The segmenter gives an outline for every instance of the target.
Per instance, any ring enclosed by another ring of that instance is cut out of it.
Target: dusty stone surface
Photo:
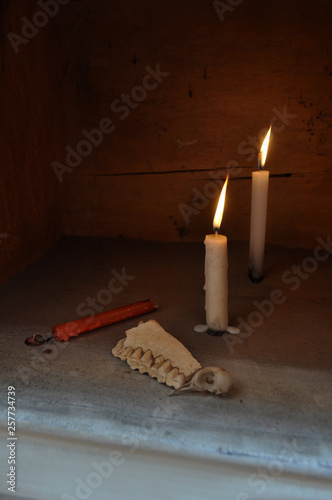
[[[102,239],[75,238],[63,240],[35,264],[0,287],[1,315],[1,380],[3,386],[15,385],[18,404],[17,418],[20,430],[38,429],[53,434],[69,433],[96,441],[125,443],[129,436],[136,438],[140,447],[219,459],[275,459],[281,457],[285,465],[325,476],[331,475],[331,429],[330,416],[332,411],[330,358],[331,354],[331,300],[332,258],[319,263],[317,270],[301,281],[297,290],[292,292],[281,276],[294,265],[300,266],[312,252],[305,250],[291,250],[279,247],[268,247],[266,254],[266,276],[261,284],[252,284],[247,276],[247,245],[243,243],[229,244],[229,315],[231,324],[237,326],[239,316],[248,323],[250,312],[258,310],[255,304],[268,300],[272,293],[286,299],[248,335],[214,337],[193,331],[193,326],[204,322],[204,245]],[[111,355],[111,351],[126,330],[149,318],[155,319],[184,344],[201,364],[220,366],[232,375],[234,386],[227,397],[193,393],[168,397],[171,389],[142,374],[133,371],[120,360]],[[147,298],[152,298],[159,307],[156,312],[71,339],[68,343],[48,343],[37,348],[27,346],[23,341],[34,333],[47,336],[54,324],[70,320],[93,308],[87,301],[105,309],[119,306]],[[123,283],[109,304],[101,305],[99,300],[107,296],[99,291],[107,289],[114,270],[122,276]],[[229,338],[243,340],[229,345]]]

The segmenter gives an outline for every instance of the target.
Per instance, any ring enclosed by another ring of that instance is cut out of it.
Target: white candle
[[[252,281],[257,282],[261,281],[263,278],[263,270],[265,242],[267,211],[269,176],[269,171],[261,170],[252,173],[252,186],[251,209],[250,237],[249,260],[249,274]]]
[[[215,234],[206,235],[205,242],[205,298],[206,320],[210,332],[225,332],[228,326],[228,267],[227,244],[227,237],[218,233],[221,223],[225,201],[225,197],[228,180],[228,174],[220,196],[213,224]]]
[[[223,235],[215,234],[206,235],[205,242],[205,298],[206,322],[210,330],[223,332],[226,331],[228,324],[228,268],[227,245],[227,237]]]
[[[258,171],[252,173],[252,185],[251,208],[250,234],[249,257],[249,276],[253,282],[260,282],[263,278],[263,273],[266,227],[269,178],[269,171],[261,170],[265,163],[267,154],[268,144],[271,130],[271,126],[264,140],[258,159]]]

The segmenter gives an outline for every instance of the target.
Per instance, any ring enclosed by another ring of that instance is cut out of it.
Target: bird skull
[[[228,372],[218,367],[205,367],[196,371],[190,381],[183,386],[180,390],[208,391],[217,394],[222,395],[226,394],[232,385],[232,381],[231,377]]]

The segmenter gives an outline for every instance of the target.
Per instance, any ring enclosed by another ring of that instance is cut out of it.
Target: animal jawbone
[[[226,394],[231,387],[232,381],[228,372],[218,367],[202,367],[181,342],[168,333],[154,320],[150,320],[145,323],[141,322],[138,326],[126,331],[126,338],[120,340],[111,352],[114,356],[126,361],[131,369],[146,373],[151,377],[179,391],[191,390],[196,391],[207,391],[217,394]]]

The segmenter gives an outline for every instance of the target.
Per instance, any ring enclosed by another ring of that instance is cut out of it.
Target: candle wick
[[[217,229],[216,231],[215,229],[215,235],[219,234],[218,233]]]
[[[262,169],[261,164],[261,154],[259,151],[258,156],[258,170],[261,170]]]

